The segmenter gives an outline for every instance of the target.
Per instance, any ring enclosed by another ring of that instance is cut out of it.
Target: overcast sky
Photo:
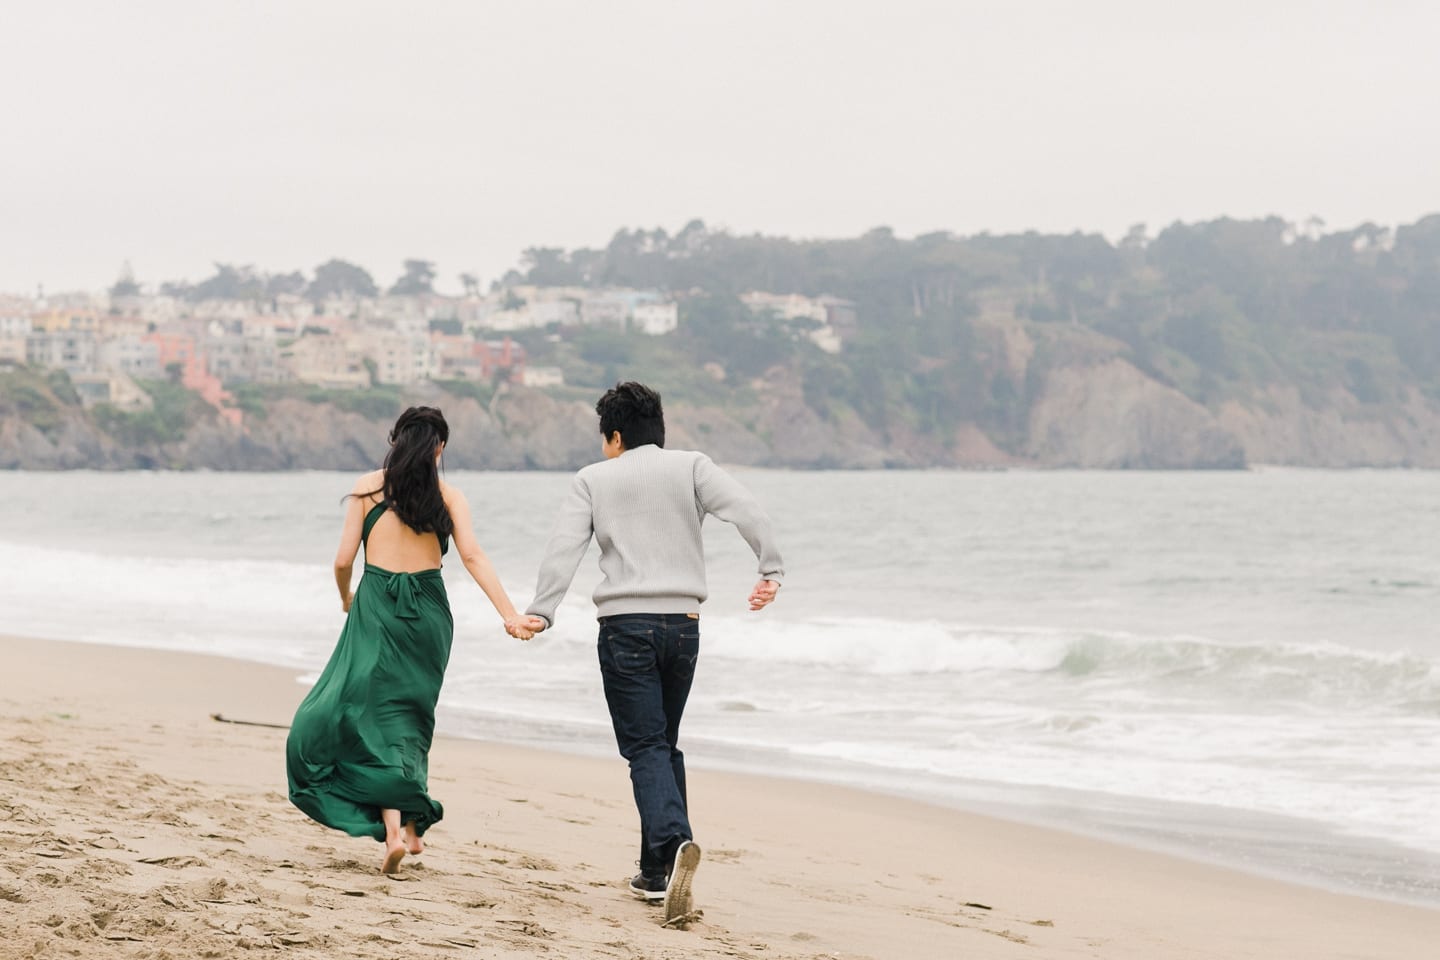
[[[603,245],[619,226],[679,228],[692,217],[739,232],[837,238],[886,224],[901,234],[1089,230],[1117,237],[1131,224],[1276,214],[1295,221],[1318,215],[1333,227],[1410,222],[1440,207],[1440,3],[1417,2],[1078,0],[1074,3],[865,0],[674,2],[360,2],[356,0],[77,2],[38,0],[5,4],[0,70],[0,290],[103,288],[128,258],[142,283],[206,277],[214,260],[307,272],[332,255],[359,262],[389,284],[406,256],[436,260],[443,289],[468,269],[489,283],[531,245]]]

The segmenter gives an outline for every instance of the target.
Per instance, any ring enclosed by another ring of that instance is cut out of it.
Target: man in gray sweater
[[[677,747],[680,722],[694,676],[699,647],[699,609],[707,594],[701,526],[707,513],[735,525],[758,558],[760,579],[749,596],[750,610],[758,612],[774,600],[784,572],[768,518],[749,493],[701,452],[664,450],[664,418],[659,394],[640,384],[627,381],[606,392],[597,405],[605,459],[578,472],[547,545],[529,615],[536,631],[549,628],[593,535],[600,544],[603,579],[593,594],[600,625],[598,653],[604,688],[619,751],[628,760],[642,834],[639,874],[629,883],[632,891],[648,900],[665,900],[666,922],[692,913],[691,881],[701,856],[688,821],[683,753]]]

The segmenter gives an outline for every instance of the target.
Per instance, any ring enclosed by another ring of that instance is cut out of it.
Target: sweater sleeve
[[[538,575],[535,597],[525,613],[542,618],[553,627],[556,610],[572,582],[579,565],[589,545],[593,532],[592,504],[589,489],[583,477],[577,475],[556,519]]]
[[[770,519],[745,487],[718,466],[707,456],[699,454],[694,465],[694,478],[697,503],[703,511],[735,526],[755,554],[759,562],[759,573],[763,579],[782,582],[784,574],[783,563],[775,539]]]

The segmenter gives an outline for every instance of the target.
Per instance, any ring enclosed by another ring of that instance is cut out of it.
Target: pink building
[[[524,347],[507,337],[501,341],[479,341],[469,337],[436,334],[431,337],[439,376],[444,379],[489,380],[501,369],[508,369],[507,379],[516,383],[522,382],[526,361]]]
[[[186,334],[172,334],[150,333],[143,338],[143,342],[155,344],[158,354],[158,363],[161,370],[165,371],[173,364],[179,364],[181,374],[180,381],[182,386],[193,391],[218,411],[220,417],[238,429],[243,426],[243,413],[240,409],[225,405],[232,397],[217,377],[210,373],[204,353],[197,348],[194,337]]]

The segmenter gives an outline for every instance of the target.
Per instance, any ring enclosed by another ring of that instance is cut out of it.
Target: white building
[[[385,295],[375,300],[376,318],[396,325],[404,323],[410,326],[420,325],[428,326],[428,318],[423,300],[420,296],[406,295]]]
[[[490,329],[489,319],[500,307],[492,298],[482,297],[468,297],[458,302],[456,317],[460,322],[464,331],[473,336],[478,332]]]
[[[531,301],[528,306],[536,327],[544,327],[554,324],[565,326],[573,326],[579,321],[579,312],[577,302],[572,299],[544,299]]]
[[[240,324],[239,331],[240,335],[252,339],[264,339],[273,340],[277,339],[277,323],[275,318],[261,317],[249,317]],[[335,332],[332,326],[327,326],[330,332]],[[320,325],[325,325],[323,321]]]
[[[801,333],[824,352],[838,354],[843,347],[844,331],[853,333],[855,325],[855,309],[851,302],[828,296],[811,298],[795,294],[776,294],[758,291],[741,294],[740,299],[753,314],[774,318]]]
[[[293,378],[298,381],[333,389],[347,389],[370,387],[371,377],[365,363],[365,355],[359,344],[346,337],[330,335],[314,335],[298,338],[282,356]]]
[[[128,412],[145,411],[153,408],[153,399],[128,376],[121,373],[102,372],[90,374],[76,374],[71,377],[72,383],[84,406],[88,408],[98,404],[106,404]]]
[[[130,377],[145,379],[159,379],[162,373],[159,362],[159,347],[154,341],[147,341],[134,333],[104,339],[100,344],[98,352],[98,366],[104,371],[124,374]]]
[[[436,357],[428,336],[400,333],[388,334],[371,334],[360,339],[364,354],[373,361],[376,367],[375,378],[379,384],[407,385],[434,378],[437,371]]]
[[[631,318],[631,328],[636,332],[653,336],[667,334],[678,328],[678,305],[673,302],[636,303]]]
[[[488,315],[483,329],[489,331],[496,331],[507,332],[525,329],[530,329],[536,326],[527,305],[518,308],[496,310]]]
[[[102,341],[119,336],[128,336],[142,337],[150,331],[150,323],[137,315],[105,315],[100,318],[98,331]]]
[[[28,314],[24,314],[5,312],[0,312],[0,338],[11,338],[15,337],[24,338],[33,332],[33,324]]]
[[[564,384],[563,371],[558,367],[525,367],[521,379],[523,386],[541,388],[559,386]]]
[[[320,312],[327,316],[355,319],[360,318],[362,311],[362,304],[367,305],[374,303],[370,298],[361,298],[351,293],[330,295],[322,300],[320,304]]]
[[[225,383],[240,382],[278,382],[284,379],[277,340],[272,336],[247,336],[228,333],[206,337],[200,345],[208,358],[209,372]]]
[[[94,332],[61,331],[50,333],[33,333],[26,338],[26,362],[34,366],[50,369],[61,369],[70,374],[91,373],[97,370],[98,343]]]
[[[757,314],[767,314],[784,321],[809,320],[822,324],[826,322],[828,317],[825,305],[818,300],[795,294],[776,294],[758,291],[741,294],[740,299],[751,312]]]
[[[185,314],[185,304],[177,298],[169,296],[156,296],[143,299],[140,311],[141,316],[146,322],[161,326],[175,322]]]
[[[426,298],[426,313],[427,321],[446,321],[459,320],[462,298],[453,297],[437,294]]]
[[[585,326],[624,330],[632,308],[632,304],[630,298],[617,291],[603,291],[588,294],[581,303],[580,312],[581,321]]]

